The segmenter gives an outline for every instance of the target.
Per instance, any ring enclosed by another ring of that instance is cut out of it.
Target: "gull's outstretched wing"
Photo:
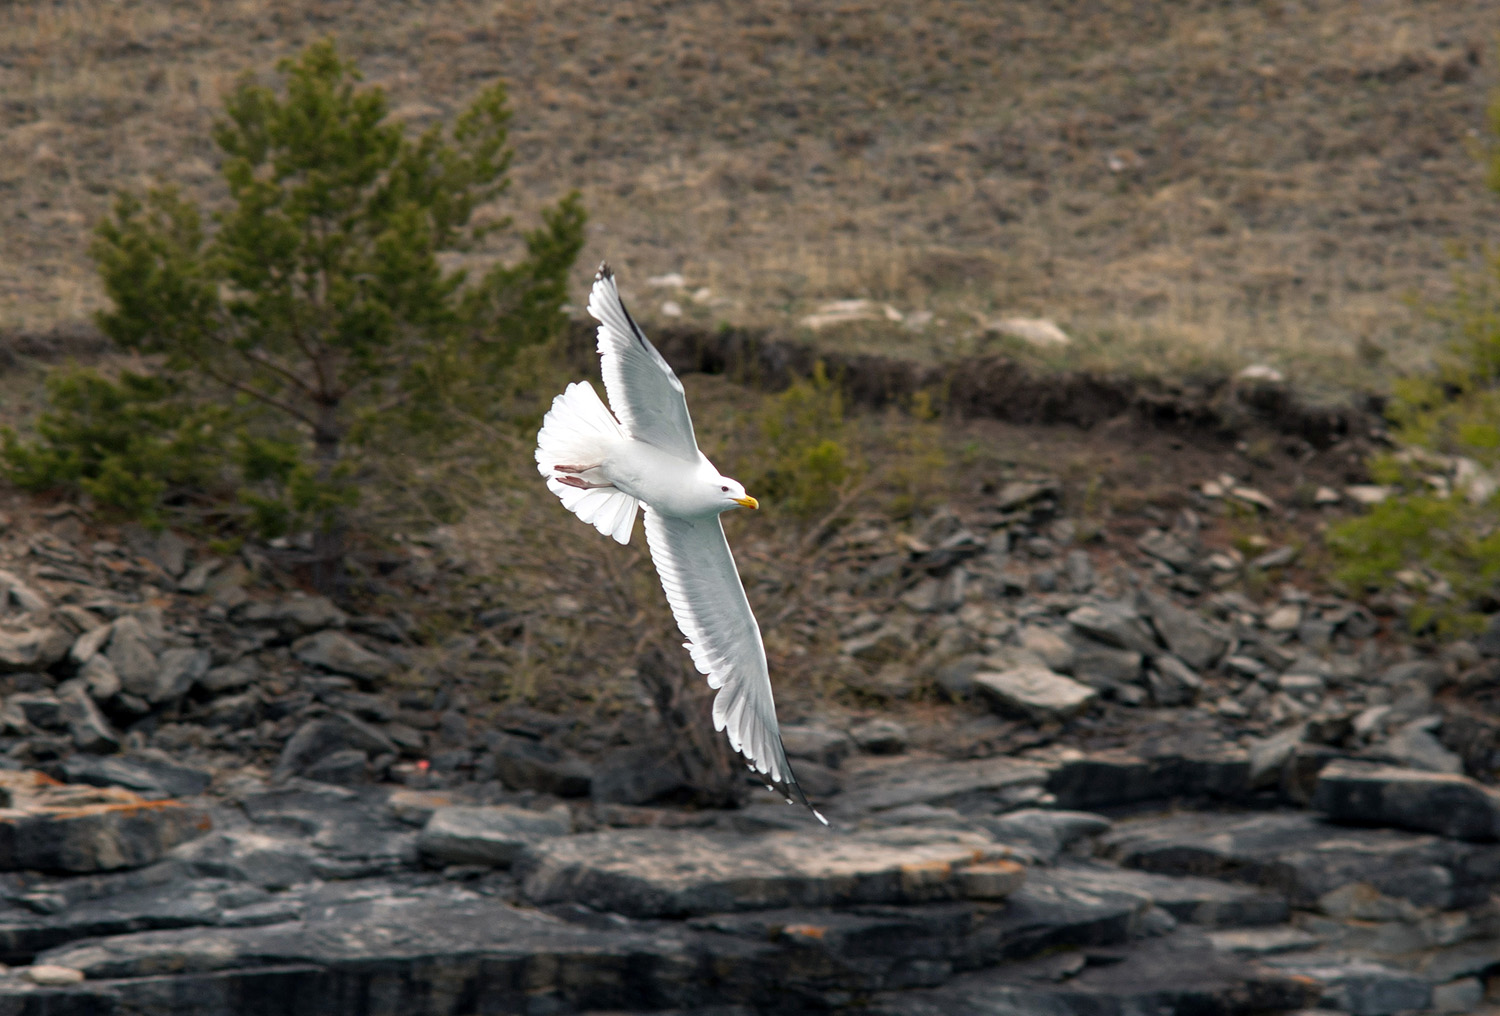
[[[586,310],[600,322],[597,345],[601,360],[601,371],[612,409],[631,437],[695,463],[700,456],[681,383],[667,362],[647,339],[622,302],[612,273],[607,264],[600,264]]]
[[[665,516],[647,507],[645,529],[651,554],[669,603],[696,667],[718,691],[713,705],[714,728],[725,731],[733,748],[748,759],[752,769],[765,775],[789,801],[807,806],[826,826],[826,819],[811,807],[790,768],[782,745],[762,639],[718,518],[691,520]]]

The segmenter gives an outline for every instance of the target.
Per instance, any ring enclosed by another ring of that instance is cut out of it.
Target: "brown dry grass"
[[[960,0],[726,3],[709,0],[620,0],[603,9],[539,0],[481,0],[434,5],[342,0],[22,0],[7,4],[0,46],[0,326],[40,326],[84,317],[100,300],[85,246],[111,190],[169,178],[210,199],[219,194],[207,128],[234,79],[331,32],[414,123],[451,114],[480,86],[503,74],[514,90],[517,192],[526,207],[579,186],[593,215],[585,265],[608,255],[650,318],[669,297],[703,320],[770,324],[787,330],[821,300],[865,296],[937,315],[925,331],[859,327],[829,340],[937,355],[985,343],[976,322],[1000,314],[1049,315],[1081,339],[1067,360],[1123,369],[1169,370],[1263,360],[1345,382],[1422,361],[1435,333],[1405,300],[1442,296],[1450,281],[1449,243],[1470,244],[1492,233],[1493,211],[1473,151],[1494,77],[1492,41],[1500,0],[1312,0],[1304,2],[1142,4],[1133,0]],[[706,299],[644,289],[646,276],[680,270]]]

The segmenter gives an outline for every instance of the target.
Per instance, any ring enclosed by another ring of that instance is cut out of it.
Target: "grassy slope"
[[[100,299],[86,255],[87,232],[115,188],[166,178],[213,196],[215,151],[205,131],[233,79],[332,32],[417,125],[454,112],[482,83],[504,74],[514,90],[517,191],[526,206],[580,186],[594,217],[585,264],[607,255],[643,296],[646,275],[681,270],[703,300],[668,292],[640,304],[649,318],[669,296],[706,323],[727,319],[788,327],[824,299],[865,296],[939,317],[925,332],[867,327],[821,339],[937,353],[983,344],[976,321],[999,314],[1047,314],[1084,340],[1077,356],[1095,365],[1179,369],[1201,362],[1236,364],[1264,356],[1327,378],[1420,360],[1432,334],[1405,298],[1440,295],[1449,285],[1448,243],[1480,240],[1494,219],[1473,153],[1494,75],[1489,25],[1497,24],[1498,0],[1320,0],[1254,3],[1051,0],[806,3],[619,0],[603,8],[519,0],[418,5],[388,2],[26,0],[8,5],[0,53],[0,325],[42,326],[83,317]]]

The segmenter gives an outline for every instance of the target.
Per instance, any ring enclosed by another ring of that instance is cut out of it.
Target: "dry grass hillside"
[[[730,3],[712,0],[622,0],[602,7],[535,0],[410,4],[376,0],[19,0],[6,4],[0,48],[0,326],[34,328],[82,319],[101,299],[85,247],[112,189],[169,179],[210,198],[218,191],[209,125],[229,84],[330,33],[415,125],[446,116],[497,75],[511,82],[520,208],[580,187],[593,218],[581,269],[608,255],[650,319],[670,299],[690,321],[765,324],[787,332],[825,300],[863,297],[888,304],[901,319],[827,329],[819,341],[866,344],[928,356],[990,343],[982,324],[1002,315],[1049,316],[1079,340],[1064,356],[1094,366],[1166,371],[1268,358],[1307,377],[1365,381],[1422,359],[1435,334],[1411,299],[1439,297],[1451,284],[1452,248],[1493,236],[1494,209],[1475,157],[1494,76],[1498,0],[1336,0],[1144,3],[1139,0],[966,0]],[[647,276],[682,273],[686,291],[645,288]]]

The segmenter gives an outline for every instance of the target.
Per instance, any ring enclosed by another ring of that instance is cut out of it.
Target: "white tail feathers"
[[[585,382],[575,382],[555,398],[539,433],[535,456],[539,472],[547,478],[548,488],[559,497],[565,507],[581,519],[622,544],[629,542],[638,508],[635,498],[613,487],[585,488],[564,483],[562,477],[577,478],[587,483],[602,482],[595,469],[614,445],[625,438],[624,431],[591,385]],[[559,472],[559,465],[574,468],[585,467],[582,472]]]

